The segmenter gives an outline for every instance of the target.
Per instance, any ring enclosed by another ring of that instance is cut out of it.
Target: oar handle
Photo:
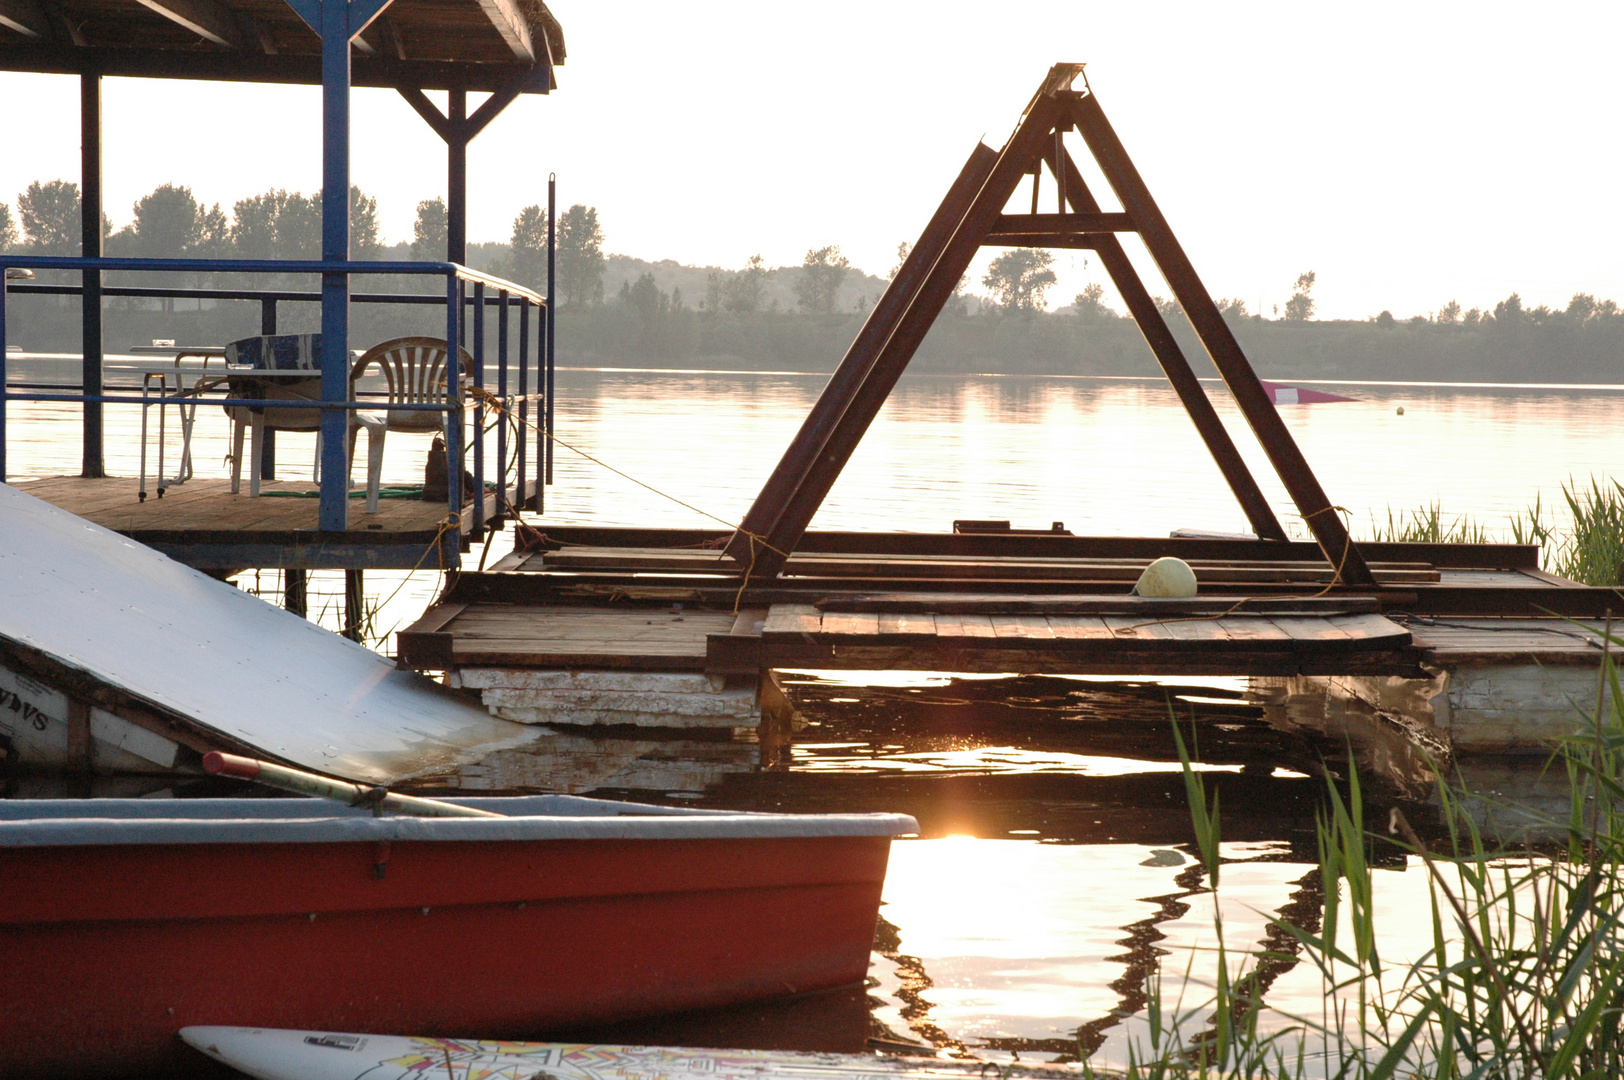
[[[374,796],[376,789],[234,754],[212,751],[203,756],[203,769],[210,774],[254,781],[290,792],[332,799],[352,805],[361,805],[373,802],[385,809],[405,814],[432,817],[503,817],[503,815],[447,802],[386,792],[379,798]]]

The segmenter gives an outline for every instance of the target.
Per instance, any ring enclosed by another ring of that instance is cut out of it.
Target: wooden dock
[[[360,491],[353,495],[348,531],[322,533],[318,528],[318,488],[306,481],[261,481],[261,497],[230,493],[228,479],[193,479],[168,487],[165,496],[138,500],[136,478],[89,478],[60,476],[16,483],[17,489],[158,550],[184,564],[203,570],[238,570],[249,567],[293,569],[405,569],[455,566],[458,552],[467,549],[472,534],[472,514],[466,510],[458,527],[446,528],[447,508],[445,500],[382,499],[376,515],[366,515]],[[494,494],[486,493],[485,520],[497,519],[499,508]]]
[[[1332,586],[1333,569],[1308,545],[1248,541],[1011,536],[810,533],[779,576],[759,585],[744,581],[705,533],[654,535],[651,530],[553,530],[531,551],[520,551],[484,574],[464,574],[444,601],[398,637],[400,664],[429,671],[482,667],[706,672],[718,676],[748,676],[787,667],[1091,674],[1369,675],[1424,677],[1426,665],[1489,655],[1595,658],[1597,647],[1565,631],[1558,616],[1599,616],[1622,600],[1613,590],[1587,588],[1538,571],[1536,548],[1507,545],[1362,545],[1377,588]],[[1170,553],[1189,559],[1201,583],[1201,597],[1156,601],[1129,594],[1149,560]]]

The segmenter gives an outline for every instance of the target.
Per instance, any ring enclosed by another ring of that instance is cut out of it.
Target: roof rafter
[[[142,5],[215,44],[236,49],[244,48],[248,40],[235,13],[211,0],[138,0]]]
[[[480,7],[517,59],[529,63],[535,63],[537,58],[536,51],[533,45],[528,21],[513,0],[477,0]]]
[[[49,41],[55,38],[45,11],[36,0],[0,0],[0,25],[32,39]]]

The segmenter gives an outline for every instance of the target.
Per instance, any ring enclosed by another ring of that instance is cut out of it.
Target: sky
[[[609,252],[734,269],[759,252],[770,265],[799,264],[807,250],[837,243],[855,266],[885,276],[901,241],[914,239],[978,139],[999,147],[1052,62],[1085,61],[1092,88],[1214,297],[1240,297],[1252,311],[1283,305],[1298,274],[1314,270],[1319,318],[1426,315],[1450,301],[1487,308],[1516,289],[1527,304],[1562,306],[1575,291],[1624,301],[1624,152],[1616,46],[1624,37],[1624,3],[1201,3],[1026,0],[1000,5],[939,0],[827,0],[821,4],[548,0],[564,28],[569,52],[553,95],[523,97],[470,147],[470,240],[506,240],[518,209],[544,200],[548,173],[557,173],[561,203],[597,206]],[[321,185],[317,88],[109,79],[104,90],[106,208],[116,227],[127,222],[132,201],[166,181],[189,185],[201,200],[225,204],[275,186],[310,192]],[[417,201],[445,194],[445,147],[396,93],[355,90],[352,179],[378,200],[386,240],[409,239]],[[8,152],[0,156],[0,200],[9,203],[32,179],[77,178],[77,85],[73,77],[0,74]],[[1058,251],[1051,305],[1063,305],[1102,273],[1088,254]],[[1153,293],[1169,292],[1141,257]]]

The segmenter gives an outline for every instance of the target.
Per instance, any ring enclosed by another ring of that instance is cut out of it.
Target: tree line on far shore
[[[555,260],[561,364],[831,370],[910,249],[904,242],[886,279],[853,268],[836,244],[811,248],[797,266],[769,267],[758,254],[734,270],[608,255],[597,208],[576,203],[558,215]],[[1464,309],[1453,299],[1429,315],[1398,320],[1387,310],[1365,320],[1315,320],[1314,272],[1300,274],[1279,318],[1266,318],[1236,298],[1218,305],[1260,372],[1277,377],[1624,382],[1624,314],[1615,302],[1577,293],[1564,308],[1526,307],[1516,292],[1489,309]],[[968,295],[964,279],[921,346],[914,371],[1151,375],[1158,369],[1133,320],[1107,306],[1103,286],[1092,283],[1067,306],[1046,310],[1056,280],[1049,251],[1013,248],[992,261],[980,281],[987,296]],[[321,196],[275,189],[239,200],[230,209],[201,204],[185,186],[165,184],[133,203],[129,222],[116,230],[104,216],[104,248],[109,256],[292,259],[320,257]],[[114,351],[156,336],[215,342],[257,331],[258,310],[247,304],[109,298],[106,320],[108,347]],[[79,254],[80,203],[78,185],[60,180],[30,184],[11,207],[0,201],[0,250],[52,255]],[[418,204],[412,239],[388,245],[380,234],[376,199],[353,187],[350,199],[351,257],[366,260],[442,260],[446,255],[447,212],[438,197]],[[507,243],[469,243],[468,264],[539,291],[546,290],[547,212],[538,204],[517,213]],[[65,297],[16,297],[10,340],[40,351],[77,348],[77,302]],[[359,338],[436,330],[443,318],[432,309],[359,304],[352,320]],[[109,284],[314,288],[314,281],[238,274],[108,275]],[[1201,374],[1211,373],[1203,351],[1176,301],[1156,299],[1165,319]],[[421,279],[400,275],[357,279],[358,292],[427,292]],[[319,318],[314,304],[285,305],[280,330],[313,330]]]

